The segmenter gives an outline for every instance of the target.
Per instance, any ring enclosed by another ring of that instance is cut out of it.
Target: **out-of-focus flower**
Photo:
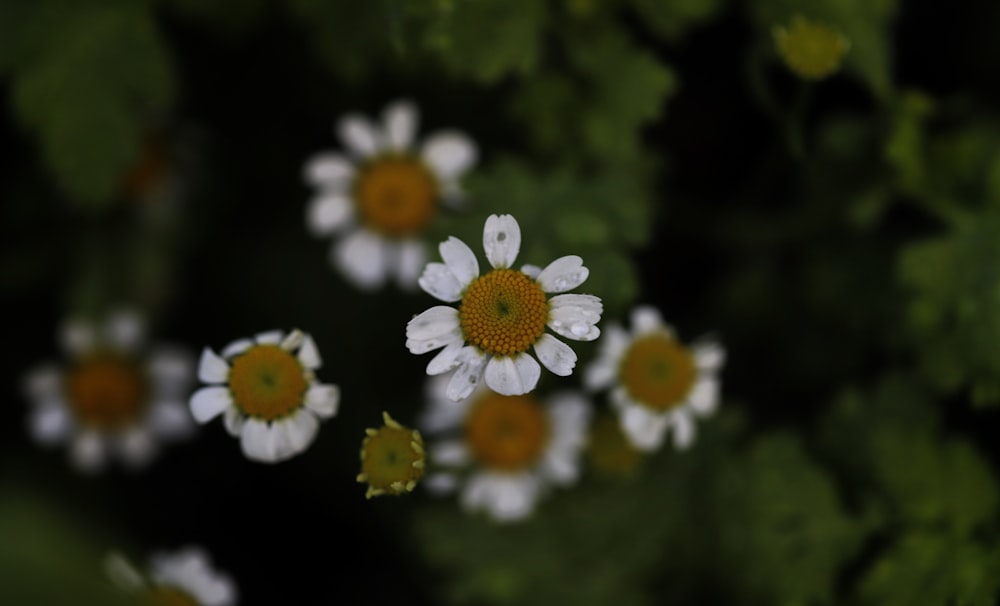
[[[718,374],[724,362],[724,349],[714,341],[706,339],[688,348],[681,344],[655,308],[648,306],[638,306],[631,314],[632,334],[617,325],[608,326],[599,344],[598,357],[585,369],[584,383],[593,390],[610,387],[610,404],[618,414],[622,429],[635,447],[643,451],[651,451],[660,448],[668,428],[673,428],[675,447],[685,449],[693,443],[695,436],[694,416],[709,416],[717,407],[719,392]]]
[[[557,392],[541,400],[532,395],[504,396],[481,387],[467,399],[456,403],[447,396],[447,379],[438,377],[428,380],[428,406],[418,423],[426,433],[437,435],[437,440],[428,449],[428,464],[435,470],[424,481],[432,493],[445,494],[460,488],[460,503],[469,511],[484,511],[497,521],[508,522],[524,519],[534,511],[537,502],[552,486],[572,484],[578,478],[580,454],[585,445],[591,405],[583,395],[574,391]]]
[[[383,412],[384,425],[379,429],[368,428],[360,450],[361,472],[357,477],[357,481],[368,484],[366,498],[388,494],[397,495],[412,491],[424,473],[425,465],[425,457],[422,437],[418,431],[404,427],[393,419],[387,412]]]
[[[65,322],[61,331],[62,344],[71,361],[65,369],[52,362],[28,372],[24,384],[25,394],[32,402],[28,425],[32,434],[42,444],[70,443],[70,460],[81,470],[92,472],[102,469],[110,455],[115,455],[131,468],[141,467],[152,460],[161,441],[172,441],[191,434],[194,425],[185,405],[185,399],[193,379],[193,358],[189,352],[170,346],[147,347],[144,321],[137,311],[123,309],[110,314],[101,325],[75,318]]]
[[[229,576],[214,569],[206,553],[199,547],[187,547],[172,553],[161,552],[152,554],[147,574],[143,574],[119,553],[112,553],[105,560],[106,571],[112,581],[122,589],[142,598],[144,602],[157,606],[231,606],[237,603],[237,592],[235,584]]]
[[[287,334],[279,330],[261,333],[252,338],[239,339],[229,344],[218,354],[206,347],[199,362],[198,373],[200,380],[210,385],[195,392],[189,402],[192,414],[199,423],[206,423],[221,414],[228,433],[240,439],[243,454],[249,459],[262,462],[280,462],[303,452],[314,440],[318,432],[320,420],[335,416],[341,395],[336,385],[318,383],[314,373],[321,365],[320,354],[311,336],[296,329]]]
[[[797,14],[793,19],[789,28],[777,26],[772,30],[778,52],[789,69],[801,77],[808,79],[822,79],[837,71],[840,67],[844,56],[850,48],[850,41],[841,34],[827,26],[810,21]]]
[[[441,203],[455,208],[462,200],[459,179],[477,160],[477,147],[466,135],[452,130],[433,133],[418,148],[415,139],[418,117],[417,108],[409,101],[397,101],[386,108],[380,128],[361,116],[349,114],[338,121],[337,131],[348,153],[324,152],[311,158],[305,166],[304,179],[318,191],[308,205],[306,221],[311,232],[318,236],[335,235],[339,237],[331,250],[332,263],[359,288],[376,289],[393,275],[402,289],[413,289],[427,256],[426,244],[422,239],[426,227],[439,211]]]
[[[540,363],[527,353],[532,347],[539,361],[557,376],[571,375],[578,358],[572,348],[545,331],[546,326],[563,337],[583,341],[595,340],[600,334],[597,324],[603,310],[601,300],[594,295],[564,294],[548,297],[548,293],[564,293],[582,284],[590,274],[580,257],[572,255],[557,259],[544,268],[525,266],[520,270],[511,269],[520,249],[521,233],[517,221],[510,215],[491,215],[485,223],[483,241],[486,255],[493,269],[481,276],[476,255],[465,243],[453,236],[439,245],[443,263],[429,263],[418,281],[423,290],[443,301],[459,303],[458,308],[436,305],[410,320],[406,330],[406,347],[416,355],[444,347],[427,365],[427,374],[436,375],[457,369],[447,387],[447,396],[453,400],[466,399],[478,385],[484,374],[488,387],[503,395],[520,395],[534,390],[540,377]]]

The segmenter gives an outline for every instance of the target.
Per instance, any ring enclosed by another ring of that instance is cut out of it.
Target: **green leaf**
[[[631,4],[643,19],[644,24],[665,39],[674,41],[681,37],[694,27],[712,18],[718,14],[725,4],[725,0],[675,0],[667,3],[661,0],[631,0]]]

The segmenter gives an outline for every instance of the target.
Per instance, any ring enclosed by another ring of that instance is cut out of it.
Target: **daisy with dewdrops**
[[[206,553],[198,547],[187,547],[172,553],[161,552],[151,555],[148,573],[144,574],[137,569],[120,553],[112,553],[105,561],[105,569],[112,581],[123,590],[143,599],[143,603],[169,606],[234,606],[237,602],[237,589],[229,576],[214,569]]]
[[[601,332],[596,325],[604,308],[599,297],[583,294],[562,294],[582,284],[590,274],[580,257],[572,255],[557,259],[543,269],[526,265],[520,270],[511,269],[520,250],[521,234],[517,221],[510,215],[491,215],[485,223],[483,241],[485,252],[493,270],[481,275],[476,255],[465,243],[453,236],[439,245],[443,263],[429,263],[419,279],[420,287],[439,300],[458,303],[458,307],[434,306],[410,320],[406,330],[406,346],[414,355],[443,348],[428,364],[427,373],[432,376],[455,370],[446,390],[451,400],[462,400],[470,395],[483,377],[490,388],[503,395],[520,395],[534,390],[540,376],[539,362],[558,376],[571,375],[578,358],[572,348],[546,331],[546,327],[564,338],[582,341],[595,340]],[[538,360],[527,353],[532,349]]]
[[[593,390],[610,388],[610,405],[617,412],[622,429],[633,445],[644,452],[660,448],[668,428],[672,429],[675,447],[686,450],[693,443],[695,436],[694,417],[707,417],[715,411],[719,397],[719,373],[725,361],[724,348],[714,341],[706,339],[689,347],[682,345],[654,307],[640,306],[633,310],[631,316],[632,330],[631,335],[618,325],[608,326],[598,346],[598,356],[585,370],[584,383]]]
[[[500,395],[481,386],[468,398],[456,403],[447,394],[448,378],[435,376],[428,381],[428,405],[419,422],[420,429],[437,439],[428,447],[427,464],[433,468],[424,481],[432,493],[445,494],[460,490],[460,503],[467,511],[484,511],[493,519],[503,522],[521,521],[533,512],[538,501],[554,487],[571,485],[579,478],[581,453],[585,445],[592,406],[583,395],[574,391],[559,392],[541,400],[532,394],[512,396]]]
[[[465,134],[451,130],[431,134],[418,147],[415,137],[418,119],[418,109],[409,101],[397,101],[385,109],[381,126],[376,126],[360,115],[347,115],[337,123],[337,133],[347,149],[346,153],[324,152],[312,157],[305,166],[305,180],[317,190],[307,209],[307,225],[313,234],[319,236],[334,235],[338,238],[331,250],[331,261],[352,283],[363,289],[376,289],[393,276],[401,288],[412,289],[426,260],[426,245],[421,236],[442,205],[456,207],[462,200],[459,180],[477,159],[477,147]]]
[[[118,457],[127,467],[138,468],[150,462],[159,449],[159,443],[187,437],[195,428],[184,402],[193,379],[194,362],[189,352],[168,346],[146,347],[146,329],[142,317],[135,310],[120,310],[110,314],[100,325],[76,318],[66,322],[61,329],[62,346],[71,360],[65,368],[53,363],[37,367],[26,376],[24,390],[33,404],[28,418],[30,431],[36,440],[47,446],[69,442],[71,460],[80,470],[92,472],[104,467],[109,457]]]
[[[242,451],[248,459],[263,462],[280,462],[301,453],[312,443],[318,432],[320,421],[336,414],[339,402],[339,389],[336,385],[319,383],[314,374],[321,365],[320,354],[311,336],[296,329],[287,334],[282,331],[267,332],[232,342],[217,354],[209,348],[204,349],[198,368],[199,379],[207,384],[192,395],[189,403],[192,414],[199,423],[205,423],[222,414],[225,427],[232,436],[240,438]]]

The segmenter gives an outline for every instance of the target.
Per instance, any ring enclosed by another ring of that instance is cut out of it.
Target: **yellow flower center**
[[[543,335],[548,316],[548,305],[546,296],[539,284],[520,271],[509,269],[497,269],[475,279],[468,287],[459,308],[459,319],[464,338],[484,352],[502,356],[509,356],[526,351]]]
[[[199,602],[189,593],[181,589],[170,586],[158,586],[149,590],[146,602],[151,606],[199,606]]]
[[[407,155],[387,155],[373,160],[363,167],[355,182],[355,195],[360,214],[370,227],[389,236],[402,237],[421,231],[437,209],[438,185],[433,175],[417,158]]]
[[[466,439],[473,455],[486,467],[502,471],[518,471],[532,466],[539,460],[547,443],[550,428],[546,413],[536,399],[528,395],[516,396],[505,396],[490,392],[478,398],[471,408],[465,422]]]
[[[608,414],[603,414],[595,420],[590,430],[587,448],[587,454],[593,468],[603,473],[617,475],[627,475],[636,470],[643,457],[643,453],[632,446],[622,431],[618,420],[615,416]]]
[[[774,31],[775,41],[779,52],[787,66],[794,72],[805,78],[820,79],[826,77],[839,69],[843,58],[850,46],[849,41],[839,33],[825,26],[811,22],[800,16],[795,16],[790,28],[776,27]]]
[[[626,352],[620,368],[620,376],[622,383],[634,400],[659,411],[667,410],[680,404],[688,394],[696,378],[696,369],[693,358],[690,352],[669,335],[656,333],[636,339]]]
[[[148,394],[148,380],[141,367],[132,360],[119,354],[109,352],[96,354],[80,360],[70,371],[65,380],[64,387],[69,406],[83,425],[104,429],[118,429],[134,421],[146,406]]]
[[[361,450],[361,472],[357,478],[359,482],[368,483],[369,487],[366,497],[388,494],[396,495],[412,491],[416,484],[423,475],[425,467],[425,458],[422,438],[418,432],[404,427],[392,419],[387,413],[383,413],[385,425],[378,429],[368,429]]]
[[[236,404],[245,414],[267,420],[273,420],[290,414],[302,405],[307,386],[306,371],[296,357],[286,350],[276,345],[256,345],[234,359],[229,376],[229,386]]]

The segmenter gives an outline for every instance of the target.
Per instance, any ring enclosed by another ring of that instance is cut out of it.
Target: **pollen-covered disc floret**
[[[840,67],[844,56],[850,48],[850,41],[841,34],[827,26],[810,21],[797,14],[793,19],[789,28],[775,27],[773,33],[778,52],[789,69],[801,77],[808,79],[822,79],[836,72]]]
[[[112,553],[105,559],[105,568],[112,581],[120,588],[140,598],[141,602],[155,606],[234,606],[237,602],[237,593],[235,585],[229,576],[214,569],[206,553],[200,547],[187,547],[174,552],[164,552],[153,554],[147,571],[141,572],[119,553]]]
[[[584,375],[585,384],[593,390],[609,388],[612,408],[617,412],[622,430],[636,449],[649,452],[659,448],[668,429],[673,429],[675,447],[679,449],[687,448],[693,443],[695,435],[694,416],[710,416],[717,407],[719,387],[718,374],[724,362],[725,354],[722,346],[710,339],[703,339],[689,348],[681,344],[655,308],[641,305],[633,311],[631,335],[618,325],[609,326],[600,342],[598,356],[587,368]]]
[[[198,422],[205,423],[220,415],[224,416],[225,425],[230,434],[240,438],[242,451],[249,459],[264,462],[276,462],[288,459],[304,451],[317,436],[320,421],[336,414],[339,401],[339,389],[336,385],[319,383],[314,374],[321,365],[320,355],[311,336],[298,330],[287,333],[275,331],[258,334],[252,339],[240,339],[226,346],[219,355],[207,347],[203,352],[198,368],[199,378],[209,385],[198,390],[191,396],[189,404],[192,413]]]
[[[323,152],[312,157],[305,166],[305,180],[317,190],[307,209],[306,223],[314,235],[338,237],[331,250],[331,263],[359,288],[373,289],[381,286],[393,276],[402,288],[414,288],[426,258],[426,243],[420,238],[442,206],[457,207],[462,201],[459,179],[476,163],[477,147],[467,136],[456,131],[444,131],[432,134],[418,147],[415,137],[418,117],[416,107],[408,101],[398,101],[386,107],[381,126],[375,126],[359,115],[347,115],[337,123],[337,132],[348,152]]]
[[[95,471],[103,467],[109,456],[116,455],[129,467],[139,467],[151,461],[161,443],[189,436],[194,426],[183,401],[193,379],[194,362],[191,354],[178,348],[164,346],[146,347],[144,321],[136,311],[124,309],[111,313],[100,325],[75,318],[65,323],[61,335],[64,347],[71,358],[65,369],[51,363],[38,368],[25,377],[25,393],[33,401],[29,426],[36,439],[44,444],[70,443],[71,461],[83,471]]]
[[[428,383],[428,406],[420,420],[421,430],[437,438],[429,448],[427,464],[431,470],[425,482],[431,491],[441,494],[459,489],[461,506],[470,511],[483,511],[498,521],[523,520],[533,512],[538,501],[554,486],[564,486],[573,483],[579,475],[579,458],[586,441],[586,433],[591,411],[590,403],[579,392],[563,391],[539,400],[532,394],[504,396],[480,386],[468,399],[456,402],[447,397],[447,377],[432,377]]]
[[[511,269],[520,250],[521,234],[517,221],[510,215],[491,215],[485,223],[483,239],[484,248],[492,270],[480,276],[478,259],[462,240],[452,237],[438,246],[444,263],[429,263],[418,281],[420,286],[428,293],[445,302],[458,302],[458,308],[437,305],[411,319],[407,326],[406,346],[412,353],[420,354],[443,348],[428,364],[427,373],[432,376],[455,370],[447,389],[448,397],[457,401],[468,397],[484,377],[489,388],[503,395],[519,395],[533,391],[540,377],[540,363],[557,375],[569,376],[578,359],[572,348],[545,331],[546,326],[561,337],[583,341],[595,340],[601,332],[596,325],[604,308],[598,296],[580,294],[562,294],[582,284],[590,274],[580,257],[572,255],[558,258],[543,269],[526,265],[520,270]],[[532,349],[537,359],[529,354]]]
[[[405,427],[396,422],[387,412],[383,412],[384,425],[379,429],[368,428],[360,450],[361,472],[356,478],[358,482],[368,484],[366,498],[384,495],[397,495],[413,491],[425,471],[425,457],[423,440],[419,432]]]

